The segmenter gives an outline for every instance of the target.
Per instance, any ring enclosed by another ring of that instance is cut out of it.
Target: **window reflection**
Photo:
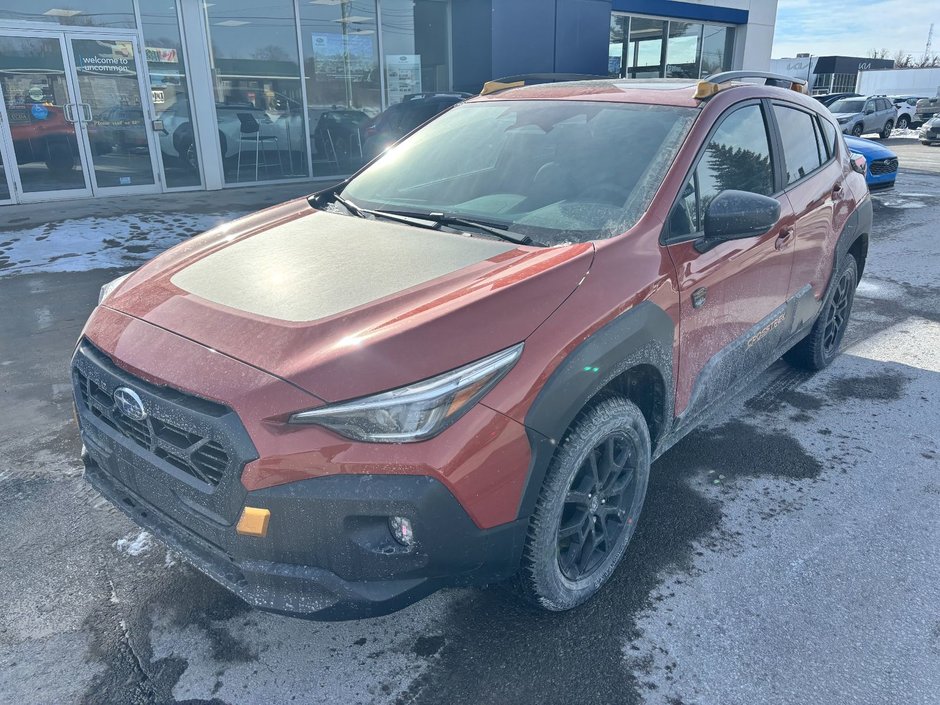
[[[1,0],[0,5],[0,20],[8,20],[57,23],[63,25],[75,27],[132,28],[136,26],[133,4],[133,0],[50,0]]]
[[[381,88],[378,57],[378,38],[374,0],[342,0],[338,1],[301,4],[301,45],[303,49],[307,97],[307,110],[314,176],[355,172],[364,162],[362,126],[381,112]]]
[[[423,92],[446,91],[450,89],[450,55],[448,6],[446,0],[382,0],[382,32],[385,61],[387,105],[392,105],[400,102],[409,95]]]
[[[156,117],[163,122],[163,130],[158,132],[159,142],[167,188],[195,186],[201,183],[189,91],[175,1],[159,3],[141,3],[141,16],[145,45],[145,51],[151,87],[151,99]]]
[[[671,21],[669,25],[669,34],[667,54],[666,77],[673,78],[698,78],[702,31],[702,24]]]
[[[303,104],[293,0],[268,0],[260,6],[256,0],[226,0],[226,2],[204,4],[210,35],[210,59],[215,91],[216,115],[226,183],[240,183],[308,176],[305,108]]]
[[[704,77],[721,71],[730,69],[733,54],[734,32],[733,28],[714,25],[705,25],[702,44],[702,57],[701,76]]]

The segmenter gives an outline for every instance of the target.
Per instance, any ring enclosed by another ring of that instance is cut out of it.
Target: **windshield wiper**
[[[511,233],[506,225],[465,218],[440,212],[424,213],[417,213],[398,211],[377,211],[376,213],[382,215],[392,215],[402,217],[430,220],[437,226],[456,226],[476,229],[503,240],[516,244],[542,246],[526,235],[518,236]]]
[[[377,210],[361,208],[338,194],[333,193],[332,198],[346,208],[352,215],[362,218],[369,216],[387,219],[419,227],[434,229],[443,226],[452,226],[473,228],[514,244],[544,246],[525,235],[518,237],[510,233],[507,226],[495,223],[483,222],[438,212],[434,213],[416,213],[410,212]],[[432,221],[433,225],[424,225],[414,220]]]

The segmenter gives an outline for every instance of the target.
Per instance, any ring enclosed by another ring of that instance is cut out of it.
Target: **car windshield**
[[[482,222],[527,237],[540,244],[553,245],[609,237],[623,232],[636,222],[648,206],[698,112],[691,108],[576,101],[492,101],[465,104],[449,111],[390,150],[351,181],[340,195],[360,208],[418,214],[439,214]]]
[[[859,113],[863,111],[865,101],[856,99],[841,99],[834,102],[830,107],[830,111],[833,113]]]

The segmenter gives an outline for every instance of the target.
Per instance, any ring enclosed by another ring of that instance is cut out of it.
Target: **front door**
[[[139,65],[136,43],[132,37],[116,38],[83,35],[69,37],[69,47],[77,88],[76,121],[84,137],[93,189],[97,195],[158,191],[152,135],[149,126],[149,102],[144,94]]]
[[[0,36],[0,142],[4,143],[0,153],[11,200],[21,202],[111,194],[155,192],[159,190],[155,140],[149,126],[149,101],[145,101],[144,77],[139,74],[139,50],[132,35],[55,32],[9,32]],[[4,182],[0,178],[0,202],[4,201]]]
[[[700,155],[679,199],[671,212],[666,245],[676,271],[681,300],[679,373],[676,394],[676,414],[688,420],[730,389],[748,370],[759,366],[774,353],[785,327],[785,305],[793,258],[791,235],[794,220],[793,211],[778,185],[770,145],[766,107],[757,101],[733,107],[721,117]],[[777,197],[782,209],[779,222],[766,233],[750,238],[723,242],[701,253],[696,244],[703,234],[704,215],[711,200],[721,192],[730,189]]]

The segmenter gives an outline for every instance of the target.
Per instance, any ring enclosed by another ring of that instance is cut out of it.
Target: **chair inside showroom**
[[[263,135],[261,125],[252,113],[240,112],[236,114],[240,122],[240,134],[236,173],[236,181],[240,181],[241,175],[242,152],[246,143],[250,146],[254,143],[254,165],[255,169],[254,180],[259,181],[259,167],[264,167],[266,172],[271,167],[277,165],[281,176],[283,176],[283,165],[277,135]],[[272,142],[278,157],[277,162],[271,161],[269,164],[265,144]]]

